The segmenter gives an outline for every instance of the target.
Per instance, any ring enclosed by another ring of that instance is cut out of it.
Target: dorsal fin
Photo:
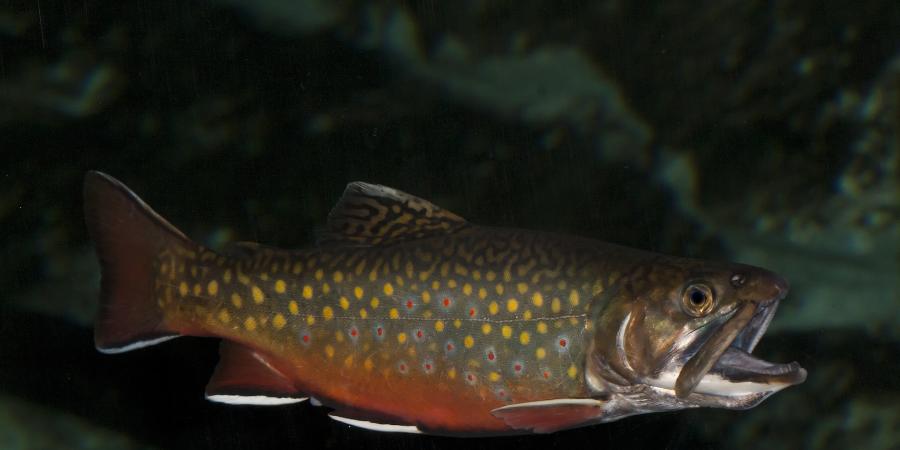
[[[455,232],[468,224],[464,219],[425,200],[389,187],[359,182],[353,182],[348,184],[342,196],[328,216],[326,233],[319,240],[319,244],[332,243],[366,246],[390,244]]]

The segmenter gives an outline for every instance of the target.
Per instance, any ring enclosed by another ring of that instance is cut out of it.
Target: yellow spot
[[[259,276],[261,280],[265,280],[264,281],[269,279],[268,273],[261,273]]]
[[[407,338],[406,334],[403,332],[401,332],[397,334],[397,339],[400,344],[406,343],[405,342]]]
[[[374,368],[374,364],[371,358],[366,358],[364,361],[363,365],[366,371],[370,371]]]
[[[232,278],[232,273],[231,269],[226,269],[223,275],[223,281],[227,284],[231,282]]]
[[[511,271],[507,268],[508,269],[504,269],[503,276],[504,281],[508,283],[509,282],[511,281]]]
[[[303,298],[308,300],[312,299],[313,294],[313,290],[311,286],[309,285],[304,285],[302,289],[302,296]]]
[[[348,355],[343,362],[343,363],[346,368],[351,368],[353,364],[353,355],[351,354],[352,355]]]
[[[503,325],[501,329],[502,336],[507,339],[509,339],[512,335],[513,331],[511,327],[507,325]]]
[[[285,318],[281,313],[277,313],[274,317],[272,322],[273,326],[277,329],[280,329],[284,327],[286,323],[286,319]]]
[[[371,301],[370,302],[370,306],[373,308],[371,309],[376,309],[379,305],[379,300],[377,297],[373,297]]]
[[[334,355],[334,348],[330,345],[326,345],[324,350],[328,358],[332,358]]]
[[[368,315],[367,309],[363,308],[361,310],[360,308],[359,314],[362,319],[366,319]]]
[[[293,300],[289,302],[289,310],[292,315],[296,315],[299,313],[299,309],[298,304],[297,302]]]
[[[232,293],[231,297],[231,301],[233,305],[237,308],[241,308],[242,304],[242,299],[240,295],[236,293]]]
[[[577,306],[578,305],[580,300],[578,291],[573,289],[570,293],[569,297],[569,301],[573,306]]]
[[[465,348],[472,348],[474,345],[474,339],[471,335],[467,335],[464,339],[464,344]]]
[[[575,379],[577,375],[578,372],[576,366],[573,364],[568,368],[567,373],[570,378]]]
[[[462,323],[460,319],[455,319],[453,323],[454,327],[457,329],[459,329],[461,327]]]
[[[546,350],[542,347],[538,347],[535,352],[535,357],[539,360],[543,360],[546,356]]]
[[[229,312],[225,309],[222,309],[219,314],[218,317],[221,322],[226,323],[226,324],[230,322],[230,316]]]
[[[286,290],[286,283],[282,280],[280,279],[275,281],[274,288],[276,292],[276,293],[283,294]]]
[[[341,309],[346,310],[348,309],[350,304],[349,303],[348,299],[346,297],[342,296],[339,300],[339,305]]]
[[[256,320],[252,317],[247,317],[244,322],[244,326],[246,330],[250,331],[254,331],[256,329],[257,323],[256,325]]]
[[[491,323],[484,323],[481,328],[482,332],[482,333],[486,335],[491,333],[492,328],[490,324]]]
[[[423,314],[423,317],[427,319],[431,318],[433,314],[432,313],[430,310],[426,310]]]
[[[489,380],[493,382],[496,382],[500,380],[500,374],[497,372],[490,372],[488,376]]]
[[[536,307],[540,307],[543,305],[543,301],[544,301],[543,297],[540,292],[535,292],[532,297],[532,302]]]
[[[317,269],[314,275],[316,280],[319,281],[320,281],[323,279],[324,273],[322,269]]]
[[[504,291],[504,287],[502,283],[498,283],[495,287],[495,289],[497,293],[497,295],[502,295]]]
[[[526,345],[529,344],[530,340],[530,335],[527,331],[523,331],[519,336],[519,340],[522,345]]]
[[[315,324],[316,320],[314,316],[312,315],[307,315],[306,321],[308,325],[311,325]]]
[[[327,320],[329,320],[333,318],[333,309],[329,306],[325,306],[322,311],[322,313],[323,317]]]
[[[239,269],[237,275],[238,280],[241,284],[248,285],[250,282],[250,277],[242,273],[241,273]]]
[[[559,298],[553,298],[551,302],[551,312],[556,313],[560,312],[561,306],[561,304]]]
[[[517,289],[520,294],[524,294],[528,291],[528,287],[527,283],[521,282],[517,284]]]
[[[449,288],[453,289],[457,287],[457,282],[454,280],[452,279],[448,281],[447,284]]]
[[[327,283],[323,283],[322,288],[321,287],[323,294],[328,294],[330,291],[330,285]]]
[[[526,310],[523,314],[523,319],[526,320],[531,320],[532,316],[532,312],[530,310]]]
[[[333,281],[336,283],[341,283],[343,280],[343,273],[340,271],[336,271],[333,275]]]
[[[547,332],[548,328],[546,323],[544,322],[539,322],[537,325],[537,332],[541,334],[545,334]]]
[[[491,315],[496,315],[499,311],[499,305],[495,301],[490,303],[488,308]]]
[[[479,299],[483,300],[486,298],[487,294],[487,292],[485,288],[481,287],[478,291],[478,295]]]
[[[487,281],[495,281],[493,280],[497,277],[496,276],[495,272],[491,271],[488,271],[485,276]]]
[[[336,342],[341,343],[345,340],[344,339],[343,333],[339,330],[335,332],[335,338]]]
[[[385,284],[383,288],[384,293],[389,296],[393,295],[394,291],[394,289],[391,283],[385,283]]]
[[[362,288],[363,287],[357,286],[354,289],[354,296],[359,300],[363,297],[364,293],[364,292]]]
[[[472,273],[472,278],[477,281],[479,281],[481,278],[481,274],[479,270],[474,270]]]
[[[455,379],[456,375],[456,369],[454,368],[450,368],[447,373],[448,378],[453,379]]]
[[[389,316],[391,319],[395,319],[399,318],[399,313],[397,309],[395,308],[391,308],[389,312]]]
[[[262,291],[259,287],[255,286],[254,285],[251,289],[252,297],[255,303],[260,304],[263,302],[264,298],[263,292]]]
[[[440,320],[439,320],[435,322],[434,327],[437,332],[441,332],[444,330],[445,326],[444,322]]]
[[[436,290],[435,291],[440,289],[440,282],[436,280],[432,282],[432,290]]]
[[[193,288],[193,292],[194,296],[199,296],[202,291],[202,288],[198,282],[197,284],[195,284]]]
[[[507,302],[507,308],[509,312],[515,312],[517,311],[519,306],[518,301],[514,298],[510,298]]]
[[[425,304],[429,304],[431,299],[431,296],[429,291],[423,291],[421,295],[423,303]]]
[[[472,294],[472,287],[469,283],[465,283],[462,288],[464,295],[469,296]]]
[[[296,262],[293,266],[292,273],[296,275],[300,273],[302,270],[302,263],[300,262]]]

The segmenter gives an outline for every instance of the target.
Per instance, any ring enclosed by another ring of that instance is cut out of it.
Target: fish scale
[[[726,349],[741,333],[761,333],[783,292],[780,278],[761,269],[663,256],[588,239],[543,232],[477,226],[427,201],[384,186],[352,182],[328,217],[326,233],[312,249],[286,250],[241,241],[218,253],[192,242],[114,178],[92,171],[85,180],[85,213],[102,266],[101,309],[95,331],[96,348],[108,353],[127,351],[183,335],[221,337],[220,361],[205,391],[210,400],[240,404],[288,404],[311,397],[334,409],[334,419],[371,429],[463,435],[504,434],[527,431],[546,432],[615,419],[636,413],[694,406],[748,407],[781,387],[766,391],[772,384],[794,384],[806,374],[799,366],[764,374],[727,371],[716,362],[725,351],[731,361],[748,361],[750,348]],[[694,315],[689,298],[701,279],[710,284],[735,279],[737,269],[755,288]],[[742,396],[717,402],[692,391],[707,391],[724,377]],[[700,351],[688,342],[720,328],[714,343]],[[691,356],[685,348],[703,355],[703,363],[684,364]],[[741,302],[741,321],[727,320]],[[770,384],[744,382],[768,377]]]

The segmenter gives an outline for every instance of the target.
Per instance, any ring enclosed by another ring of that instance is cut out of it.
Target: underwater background
[[[398,2],[302,0],[35,0],[0,2],[0,376],[0,449],[262,448],[556,448],[900,448],[900,42],[900,4],[895,0],[843,1],[420,1]],[[750,411],[701,410],[645,415],[547,436],[459,439],[374,433],[333,422],[308,403],[283,407],[237,407],[206,402],[202,391],[218,357],[215,339],[186,338],[125,355],[105,356],[94,351],[91,326],[99,288],[99,270],[83,224],[81,185],[85,170],[100,169],[120,179],[187,235],[215,248],[239,239],[286,247],[310,246],[348,181],[382,183],[420,196],[480,224],[559,231],[670,254],[744,262],[776,270],[793,285],[755,355],[781,362],[796,360],[810,372],[805,384],[786,389]]]

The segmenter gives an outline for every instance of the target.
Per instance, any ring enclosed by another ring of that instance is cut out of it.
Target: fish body
[[[542,232],[477,226],[422,199],[382,186],[352,182],[328,218],[327,232],[313,249],[287,250],[241,242],[220,254],[192,242],[113,178],[91,171],[85,184],[87,222],[103,268],[101,307],[95,334],[97,348],[108,353],[127,351],[182,335],[221,337],[220,362],[205,391],[209,400],[240,404],[287,404],[312,398],[334,409],[333,418],[358,426],[380,430],[462,435],[546,432],[612,420],[638,413],[702,406],[751,407],[779,389],[802,381],[806,373],[795,363],[777,366],[749,356],[788,287],[780,277],[759,268],[665,256],[587,239]],[[729,291],[744,291],[741,296],[728,296]]]

